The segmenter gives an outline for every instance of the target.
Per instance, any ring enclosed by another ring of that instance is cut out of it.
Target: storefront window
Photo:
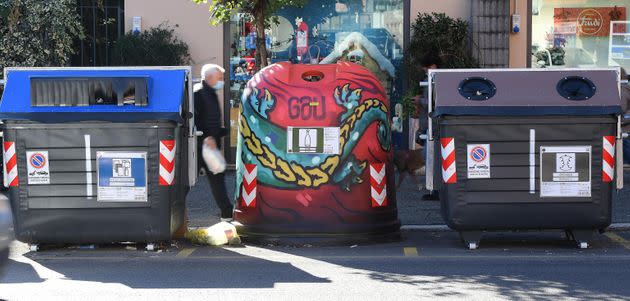
[[[326,0],[324,1],[309,1],[304,8],[289,8],[281,10],[277,15],[277,24],[273,24],[267,31],[267,45],[272,63],[283,61],[289,61],[300,64],[331,64],[339,60],[356,62],[371,70],[380,80],[393,102],[401,98],[403,81],[399,72],[403,57],[404,0]],[[230,79],[229,94],[226,98],[231,106],[229,113],[231,124],[236,125],[240,98],[246,84],[256,71],[255,52],[255,29],[249,15],[239,14],[230,22],[229,65]],[[230,145],[236,147],[237,139],[236,126],[232,126]]]
[[[532,0],[532,51],[531,62],[533,68],[564,68],[568,67],[579,68],[615,66],[630,67],[630,17],[627,10],[630,5],[630,0]]]

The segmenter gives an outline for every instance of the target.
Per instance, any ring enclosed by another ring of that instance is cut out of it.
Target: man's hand
[[[217,145],[215,139],[212,137],[206,137],[203,142],[210,148],[213,149],[217,149]]]

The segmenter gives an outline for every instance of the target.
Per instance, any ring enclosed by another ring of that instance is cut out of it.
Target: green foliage
[[[126,66],[172,66],[188,65],[191,61],[189,52],[189,48],[187,44],[177,38],[174,29],[166,24],[162,24],[136,34],[130,31],[117,40],[112,50],[112,61],[113,65]]]
[[[417,109],[417,101],[418,101],[417,97],[417,93],[407,92],[403,97],[399,103],[402,105],[403,119],[412,118],[418,118]]]
[[[222,23],[229,22],[232,16],[237,13],[248,13],[255,15],[255,10],[262,8],[264,11],[264,15],[267,27],[273,19],[272,15],[280,9],[286,7],[300,7],[306,4],[307,0],[209,0],[191,0],[197,4],[210,3],[209,10],[211,14],[210,17],[210,21],[212,25],[217,25]]]
[[[268,56],[267,50],[265,46],[265,34],[264,29],[269,27],[272,23],[278,23],[277,19],[272,15],[279,10],[286,7],[302,7],[309,0],[209,0],[190,0],[198,4],[205,3],[210,3],[209,7],[210,15],[210,23],[213,25],[229,22],[234,15],[238,13],[243,13],[250,14],[257,29],[256,54],[256,63],[258,67],[263,67],[267,66]]]
[[[416,117],[416,102],[415,97],[420,94],[421,90],[418,83],[426,78],[426,72],[423,68],[422,63],[423,59],[428,56],[437,56],[441,61],[439,68],[475,68],[479,66],[478,62],[472,55],[472,48],[468,22],[461,19],[454,19],[443,13],[419,13],[412,26],[412,30],[408,49],[405,55],[405,62],[408,78],[409,88],[400,103],[403,105],[403,118]]]
[[[11,66],[64,66],[69,63],[70,55],[75,52],[73,48],[75,40],[84,37],[80,16],[78,12],[76,0],[0,0],[0,69]]]
[[[565,56],[565,51],[562,47],[558,47],[554,46],[555,47],[550,47],[546,49],[541,50],[535,53],[535,55],[537,62],[543,61],[545,63],[541,67],[550,66],[550,60],[553,66],[562,66],[566,64],[564,60]],[[548,57],[551,56],[551,59]]]

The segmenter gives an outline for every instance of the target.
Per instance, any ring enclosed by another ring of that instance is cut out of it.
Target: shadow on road
[[[0,277],[0,284],[27,283],[42,283],[45,279],[40,278],[33,266],[27,263],[19,262],[10,258],[8,265],[5,269],[5,273]]]
[[[42,282],[51,278],[40,278],[39,273],[49,275],[58,280],[71,280],[78,281],[121,284],[131,288],[152,289],[197,288],[272,288],[278,283],[327,283],[328,279],[314,276],[295,267],[288,263],[280,263],[243,255],[230,251],[230,248],[207,248],[198,250],[210,252],[201,259],[189,258],[185,259],[161,254],[137,256],[137,251],[119,251],[115,252],[94,250],[82,251],[80,256],[65,256],[58,251],[47,251],[25,254],[25,261],[31,261],[31,265],[19,262],[13,261],[5,278],[0,280],[0,283],[25,283]],[[37,273],[32,265],[39,267]]]

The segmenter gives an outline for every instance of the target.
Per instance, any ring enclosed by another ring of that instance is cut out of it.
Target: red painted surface
[[[286,189],[265,185],[258,177],[256,207],[244,206],[243,202],[238,202],[234,218],[244,225],[271,232],[344,232],[369,230],[373,227],[398,223],[395,191],[393,187],[394,179],[393,164],[386,164],[386,174],[382,184],[376,185],[381,189],[386,189],[386,202],[375,207],[371,194],[370,164],[391,162],[393,152],[382,150],[377,137],[377,122],[373,122],[364,133],[359,133],[359,142],[351,153],[361,162],[365,162],[365,168],[360,176],[362,183],[352,185],[350,191],[345,191],[338,183],[329,183],[316,188],[302,189]],[[334,97],[335,88],[341,89],[345,84],[350,84],[350,89],[362,89],[361,99],[359,104],[370,98],[382,101],[389,107],[389,102],[385,92],[378,79],[366,69],[356,64],[342,63],[328,65],[295,65],[288,63],[275,64],[259,72],[248,84],[248,88],[268,89],[275,99],[275,107],[268,114],[269,121],[283,128],[290,126],[299,127],[339,127],[341,115],[345,112],[345,108],[337,104]],[[307,82],[302,79],[302,74],[313,71],[320,72],[325,76],[318,82]],[[264,166],[258,166],[259,175]],[[339,168],[345,168],[342,164],[348,164],[342,161]],[[252,122],[249,127],[256,127]]]

